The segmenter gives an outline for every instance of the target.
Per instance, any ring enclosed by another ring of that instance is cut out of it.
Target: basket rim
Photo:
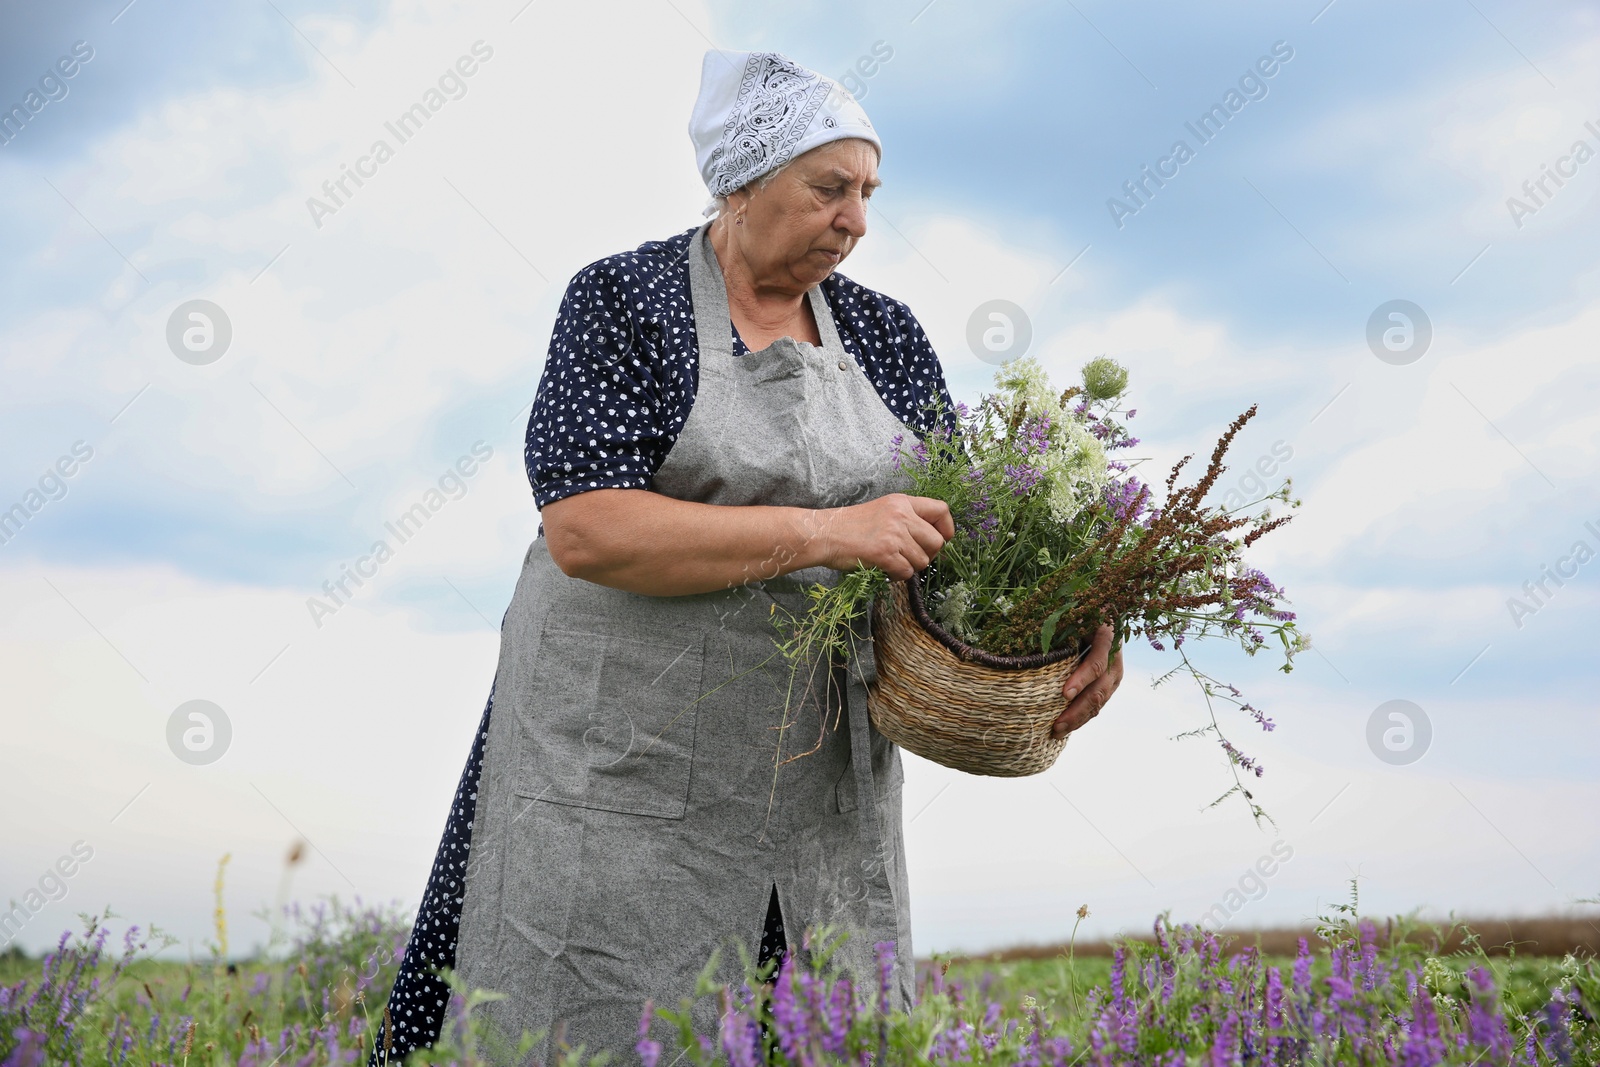
[[[921,591],[921,577],[925,569],[902,581],[907,591],[911,615],[923,630],[959,659],[1002,670],[1029,670],[1051,665],[1086,654],[1088,646],[1081,644],[1044,653],[1031,653],[1019,656],[995,654],[972,645],[952,634],[934,619],[928,611]]]

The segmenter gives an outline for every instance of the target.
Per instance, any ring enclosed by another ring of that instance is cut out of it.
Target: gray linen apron
[[[850,934],[832,959],[876,990],[875,941],[897,945],[890,1001],[903,1010],[912,1004],[914,973],[902,828],[900,752],[868,722],[865,687],[874,678],[871,640],[863,622],[849,663],[819,663],[796,678],[788,725],[780,731],[790,671],[776,650],[772,606],[801,613],[804,584],[837,582],[841,572],[818,566],[775,577],[780,556],[731,589],[669,598],[637,594],[569,577],[554,564],[542,535],[532,543],[505,620],[460,927],[457,970],[470,987],[500,990],[508,999],[487,1006],[491,1020],[507,1034],[550,1028],[538,1054],[548,1061],[557,1026],[566,1043],[631,1059],[644,1000],[676,1009],[719,946],[718,981],[742,981],[737,941],[754,950],[774,884],[792,949],[805,961],[802,930],[828,922]],[[708,222],[690,241],[689,268],[698,346],[698,386],[689,417],[654,480],[654,492],[713,505],[845,506],[910,488],[892,456],[892,436],[917,434],[886,407],[864,370],[844,348],[820,285],[808,291],[823,346],[782,338],[760,351],[735,358],[725,285],[707,236]],[[715,1036],[717,1007],[708,996],[695,1006],[696,1030]]]

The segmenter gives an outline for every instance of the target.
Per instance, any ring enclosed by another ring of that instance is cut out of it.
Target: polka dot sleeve
[[[597,488],[647,488],[673,442],[672,419],[665,411],[678,376],[676,368],[664,374],[663,359],[649,342],[649,331],[637,329],[629,302],[630,277],[603,260],[581,271],[571,282],[561,303],[529,423],[526,450],[527,471],[538,508],[567,496]]]
[[[939,423],[954,432],[958,423],[954,402],[944,377],[942,365],[923,329],[904,303],[894,302],[903,316],[902,322],[904,353],[902,357],[908,368],[908,373],[918,384],[919,403],[926,405],[938,403],[942,419],[937,422],[932,410],[925,407],[919,410],[916,417],[904,420],[924,433],[931,432]]]

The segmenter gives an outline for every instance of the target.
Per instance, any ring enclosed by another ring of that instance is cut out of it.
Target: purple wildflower
[[[878,1010],[881,1015],[888,1016],[890,1009],[890,994],[895,962],[896,945],[894,941],[881,941],[874,944],[879,974],[879,991]]]
[[[1253,773],[1260,778],[1264,773],[1264,768],[1253,758],[1245,755],[1225,738],[1219,738],[1219,742],[1228,755],[1231,761],[1241,767],[1248,773]]]
[[[1401,1063],[1406,1067],[1431,1067],[1442,1062],[1446,1051],[1444,1042],[1440,1034],[1439,1017],[1432,997],[1425,987],[1420,987],[1413,1003],[1413,1012],[1411,1024],[1404,1047],[1401,1051]]]
[[[1240,705],[1241,710],[1248,714],[1261,726],[1264,731],[1271,732],[1275,727],[1275,723],[1261,711],[1250,704],[1246,703]],[[1239,696],[1239,690],[1233,689],[1233,696]]]
[[[761,1067],[762,1058],[758,1023],[736,1009],[730,996],[725,995],[721,1023],[721,1044],[731,1067]]]
[[[1237,1048],[1238,1044],[1239,1016],[1237,1012],[1230,1010],[1217,1030],[1210,1050],[1209,1067],[1238,1067],[1242,1062]]]
[[[19,1027],[14,1029],[12,1036],[18,1043],[4,1062],[4,1067],[44,1067],[46,1060],[45,1055],[46,1036],[27,1028]]]
[[[1031,493],[1044,477],[1043,471],[1028,464],[1008,464],[1004,466],[1005,477],[1010,484],[1013,494],[1018,497],[1024,497]]]
[[[1051,427],[1051,421],[1048,415],[1031,416],[1024,424],[1020,437],[1019,452],[1025,456],[1033,455],[1040,456],[1045,454],[1049,446],[1049,431]]]
[[[847,977],[840,977],[835,983],[824,1009],[824,1026],[822,1036],[822,1043],[824,1050],[841,1058],[845,1055],[847,1038],[854,1021],[854,1001],[852,985]]]
[[[1467,972],[1472,988],[1468,1019],[1468,1036],[1472,1042],[1491,1052],[1491,1062],[1503,1062],[1509,1059],[1513,1044],[1506,1022],[1499,1013],[1492,978],[1488,970],[1478,965]]]
[[[1114,519],[1127,521],[1131,523],[1138,522],[1146,511],[1150,489],[1135,476],[1131,476],[1124,480],[1113,480],[1108,483],[1104,491],[1104,500]]]
[[[645,1004],[640,1022],[635,1050],[643,1062],[643,1067],[657,1067],[662,1048],[660,1043],[649,1039],[647,1035],[653,1016],[653,999],[648,999]]]
[[[807,1015],[799,997],[796,996],[793,958],[786,956],[781,962],[773,996],[773,1013],[776,1031],[782,1051],[791,1060],[800,1059],[801,1050],[809,1045],[810,1039]]]
[[[1544,1010],[1544,1023],[1548,1031],[1543,1043],[1547,1057],[1564,1067],[1572,1063],[1574,1049],[1570,1030],[1571,1003],[1577,999],[1576,994],[1567,994],[1560,990],[1555,990]]]
[[[1306,939],[1302,936],[1298,941],[1297,954],[1293,971],[1293,986],[1296,993],[1301,999],[1308,999],[1311,994],[1311,973],[1312,957]]]

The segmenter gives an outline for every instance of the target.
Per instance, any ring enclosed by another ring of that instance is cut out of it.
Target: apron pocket
[[[526,798],[608,811],[675,819],[685,817],[704,660],[705,631],[596,614],[567,612],[558,618],[547,618],[541,630],[537,655],[517,704],[521,751],[514,792]]]

